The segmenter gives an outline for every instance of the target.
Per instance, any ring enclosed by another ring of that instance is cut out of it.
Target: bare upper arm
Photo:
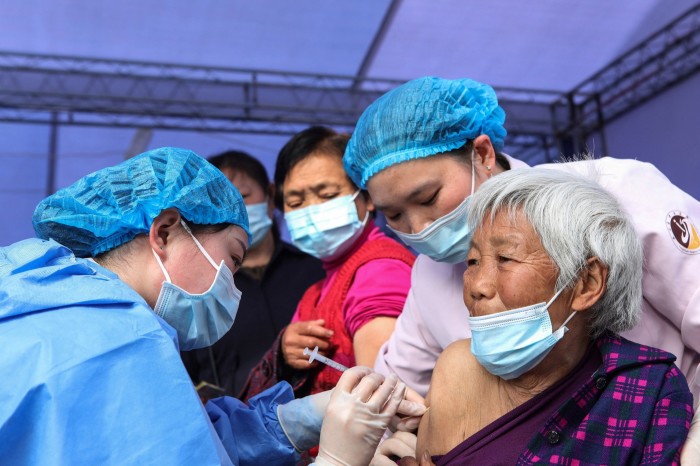
[[[374,367],[375,361],[380,348],[390,337],[394,329],[396,322],[396,318],[390,317],[378,317],[371,320],[361,327],[356,331],[353,340],[353,347],[356,363],[363,366]]]
[[[468,351],[469,340],[460,340],[447,347],[439,357],[432,375],[431,384],[426,400],[426,406],[431,407],[423,418],[418,430],[417,453],[419,458],[426,448],[432,454],[444,454],[459,443],[459,435],[455,435],[455,424],[460,418],[463,411],[466,407],[464,401],[464,392],[466,388],[462,382],[467,376],[465,361],[465,351]]]
[[[440,356],[434,369],[426,405],[430,407],[419,427],[417,449],[418,458],[427,449],[431,455],[447,453],[466,439],[503,414],[498,407],[498,379],[487,372],[472,355],[470,349],[471,340],[461,340],[449,345]]]

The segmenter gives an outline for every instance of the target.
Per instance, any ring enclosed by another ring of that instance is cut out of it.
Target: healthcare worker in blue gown
[[[32,218],[38,239],[28,239],[0,249],[0,464],[85,465],[127,464],[150,465],[294,464],[299,452],[321,443],[317,464],[367,464],[388,423],[399,407],[407,414],[419,414],[422,408],[401,401],[406,387],[393,376],[385,378],[361,367],[347,370],[334,390],[294,401],[290,385],[279,384],[245,404],[231,398],[218,398],[202,406],[177,351],[209,346],[232,326],[241,296],[232,278],[245,256],[250,241],[246,209],[240,194],[219,170],[189,150],[163,147],[91,174],[40,202]]]

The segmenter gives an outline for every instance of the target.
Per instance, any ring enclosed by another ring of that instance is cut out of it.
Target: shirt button
[[[553,445],[558,443],[560,439],[560,434],[555,430],[551,430],[547,435],[547,440],[549,444]]]
[[[605,377],[604,377],[600,377],[596,380],[595,384],[597,389],[601,390],[606,387],[607,381]]]

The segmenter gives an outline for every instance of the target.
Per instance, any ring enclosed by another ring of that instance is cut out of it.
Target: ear
[[[181,217],[178,210],[174,208],[169,208],[161,212],[154,220],[150,228],[148,238],[150,247],[160,256],[162,261],[165,257],[165,248],[177,233],[179,233]]]
[[[496,155],[495,150],[492,145],[489,136],[482,134],[473,140],[474,156],[475,169],[483,168],[490,177],[496,165]]]
[[[598,257],[593,257],[587,260],[587,266],[583,269],[574,289],[572,298],[571,309],[575,311],[584,311],[590,308],[599,301],[605,292],[609,268],[601,262]]]
[[[364,197],[366,204],[366,209],[371,212],[374,212],[375,208],[373,201],[371,197],[371,196],[367,190],[362,190],[361,193]]]

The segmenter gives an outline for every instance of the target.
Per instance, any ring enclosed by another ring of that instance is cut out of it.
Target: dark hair
[[[99,264],[108,268],[115,263],[125,261],[129,258],[129,254],[133,243],[133,239],[114,248],[96,255],[93,259]],[[181,216],[182,221],[185,222],[194,236],[202,235],[213,234],[223,230],[232,225],[228,223],[212,224],[196,224],[192,223]],[[148,235],[148,233],[144,233],[140,235]]]
[[[199,234],[205,235],[217,233],[224,230],[233,224],[228,223],[210,224],[195,224],[183,218],[182,219],[187,225],[195,236]]]
[[[275,205],[283,211],[283,184],[288,174],[294,166],[309,156],[317,152],[322,152],[326,154],[337,155],[341,161],[350,138],[349,134],[340,134],[329,128],[321,126],[312,126],[296,134],[281,148],[277,159],[274,177],[275,187]],[[348,175],[348,179],[353,186],[355,185]]]
[[[244,173],[259,185],[265,193],[269,193],[269,186],[270,182],[269,177],[265,168],[261,162],[247,153],[235,150],[230,150],[208,158],[208,161],[219,169],[229,168],[235,171]]]

